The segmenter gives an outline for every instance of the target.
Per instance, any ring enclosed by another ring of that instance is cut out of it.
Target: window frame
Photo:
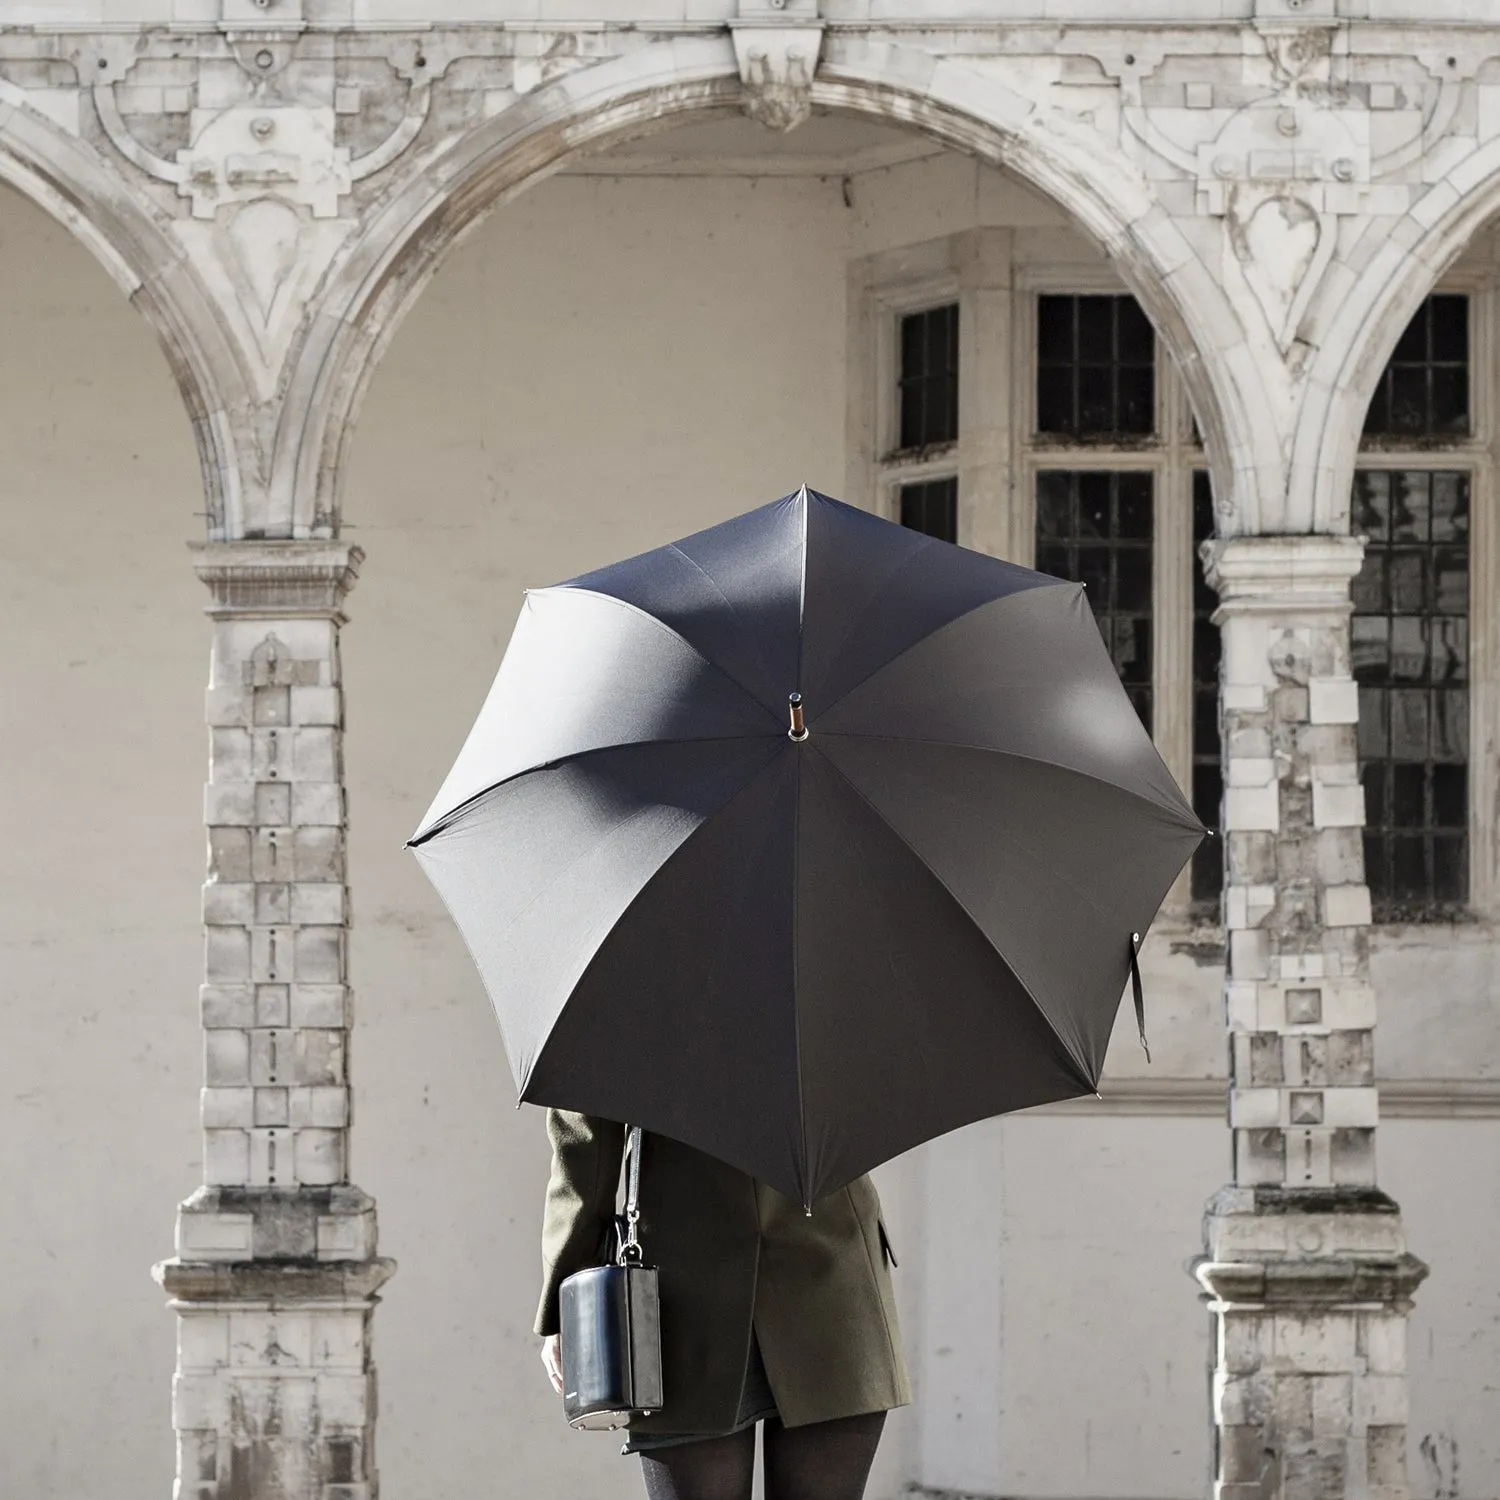
[[[1492,731],[1500,717],[1499,651],[1495,637],[1500,603],[1500,535],[1495,516],[1495,465],[1500,462],[1500,424],[1496,421],[1495,400],[1500,391],[1500,341],[1494,328],[1500,305],[1495,265],[1464,263],[1444,275],[1428,295],[1462,294],[1469,298],[1470,432],[1465,438],[1427,439],[1404,443],[1386,434],[1360,439],[1354,468],[1361,471],[1444,470],[1466,472],[1470,486],[1468,834],[1469,895],[1464,910],[1468,920],[1494,921],[1500,914],[1500,874],[1495,867],[1500,845],[1495,826],[1500,803],[1496,782],[1500,774],[1500,748]],[[1438,915],[1431,920],[1375,924],[1382,932],[1426,931],[1454,920]]]

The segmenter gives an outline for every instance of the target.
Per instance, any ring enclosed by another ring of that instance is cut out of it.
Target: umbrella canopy
[[[522,1100],[628,1121],[702,1148],[807,1204],[923,1140],[995,1113],[1094,1092],[1139,934],[1203,834],[1120,685],[1080,587],[912,532],[806,489],[687,539],[556,587],[530,592],[487,702],[411,845],[465,938],[495,1007]]]

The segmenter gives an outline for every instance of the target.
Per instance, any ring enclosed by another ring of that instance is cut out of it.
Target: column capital
[[[216,619],[324,618],[343,623],[342,602],[357,578],[364,553],[357,545],[340,541],[252,540],[190,544],[195,571],[213,595],[204,612]]]
[[[1199,549],[1208,583],[1220,593],[1220,613],[1350,611],[1349,584],[1363,565],[1364,539],[1348,535],[1300,534],[1295,535],[1256,535],[1206,540]]]

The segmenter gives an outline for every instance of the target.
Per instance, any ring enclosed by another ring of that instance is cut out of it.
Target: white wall
[[[347,485],[349,535],[369,552],[345,636],[356,1006],[354,1178],[380,1200],[383,1250],[402,1262],[375,1323],[381,1379],[380,1465],[388,1497],[476,1493],[590,1500],[635,1494],[637,1479],[606,1439],[567,1433],[538,1369],[531,1332],[545,1146],[536,1112],[517,1112],[496,1028],[458,940],[402,845],[457,748],[497,665],[524,586],[551,582],[714,521],[807,481],[837,493],[843,472],[845,264],[848,257],[978,223],[1055,224],[1046,204],[964,161],[944,158],[860,176],[847,209],[838,179],[555,178],[485,224],[443,268],[396,339],[370,393]],[[171,1481],[171,1320],[147,1267],[170,1251],[173,1207],[197,1182],[201,703],[209,636],[185,549],[200,505],[190,436],[160,355],[102,272],[38,212],[0,194],[0,688],[18,730],[0,736],[7,804],[0,967],[8,1041],[0,1050],[0,1323],[13,1356],[0,1376],[0,1495],[26,1500],[165,1500]],[[1183,1267],[1197,1250],[1202,1202],[1227,1175],[1227,1133],[1218,1119],[1031,1117],[971,1128],[882,1172],[920,1406],[893,1419],[872,1500],[892,1500],[905,1477],[997,1495],[1184,1499],[1204,1493],[1207,1322]],[[1483,1251],[1495,1241],[1492,1122],[1396,1122],[1381,1137],[1386,1181],[1407,1204],[1413,1247],[1436,1264],[1413,1321],[1413,1439],[1459,1444],[1464,1500],[1500,1495],[1500,1463],[1486,1419],[1497,1297]],[[1381,949],[1383,1069],[1422,1079],[1495,1067],[1487,941]],[[1218,969],[1161,943],[1149,970],[1156,1077],[1214,1077],[1223,1070]],[[1121,1028],[1111,1071],[1146,1072],[1128,1028]]]

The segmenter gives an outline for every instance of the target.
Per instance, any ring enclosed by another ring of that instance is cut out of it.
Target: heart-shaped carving
[[[1233,240],[1236,252],[1243,265],[1246,282],[1253,293],[1283,353],[1290,347],[1301,319],[1331,257],[1334,237],[1317,211],[1304,200],[1290,193],[1279,193],[1261,201],[1239,226]]]
[[[227,229],[232,275],[241,294],[241,304],[252,324],[258,324],[257,333],[268,331],[277,311],[278,297],[296,263],[301,227],[297,213],[288,205],[269,198],[245,204],[234,216]]]

